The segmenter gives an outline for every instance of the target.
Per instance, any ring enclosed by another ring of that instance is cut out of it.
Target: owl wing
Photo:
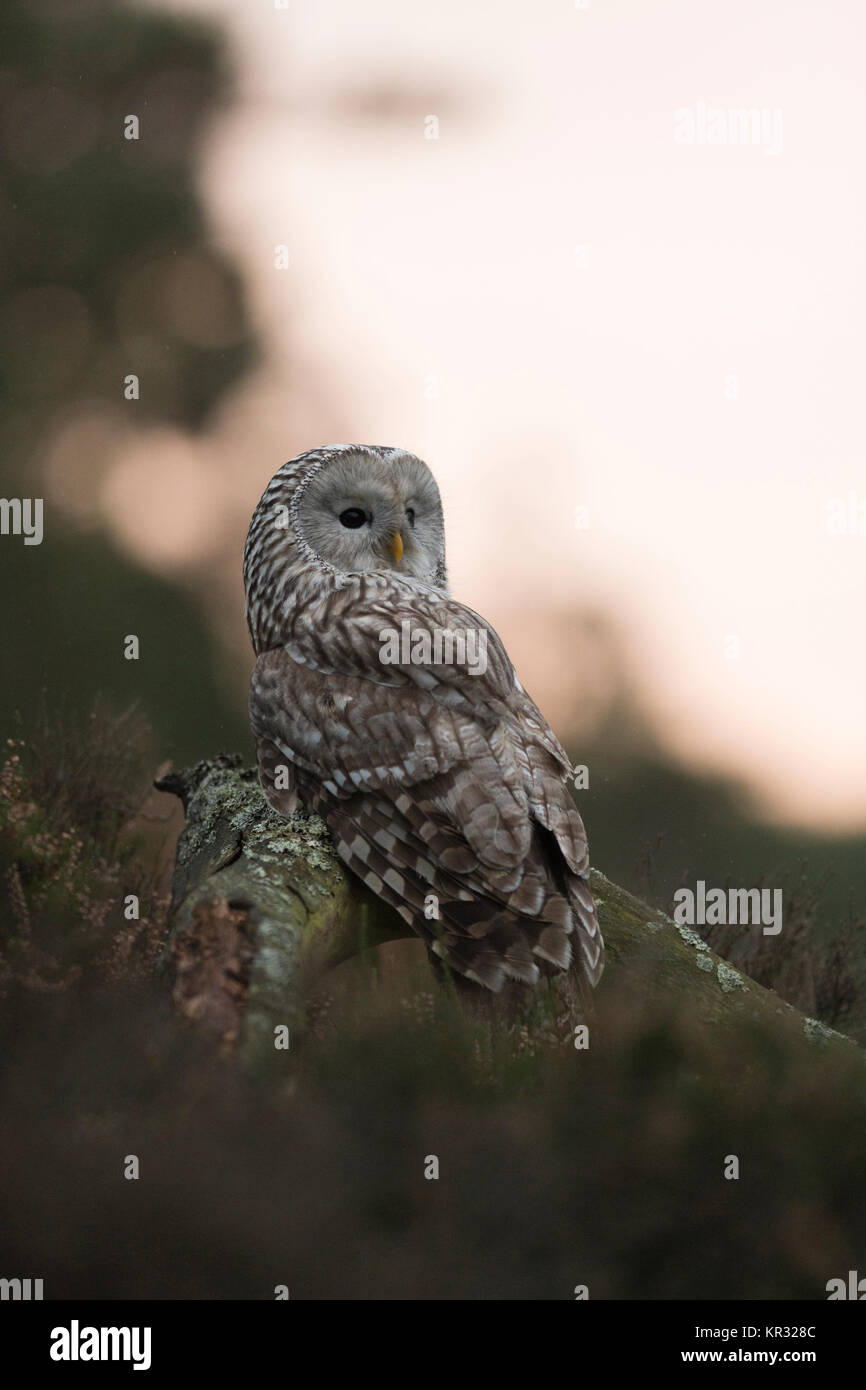
[[[603,967],[603,946],[588,881],[588,854],[583,824],[564,782],[571,764],[534,704],[520,687],[498,637],[479,616],[441,596],[413,594],[410,603],[413,625],[482,625],[489,634],[487,670],[472,677],[463,667],[413,664],[384,668],[378,659],[382,623],[400,624],[401,612],[390,602],[384,616],[377,599],[372,612],[353,604],[342,620],[333,611],[309,642],[298,623],[287,645],[260,655],[253,675],[250,704],[263,787],[279,811],[290,809],[285,788],[295,786],[306,808],[321,815],[331,830],[341,860],[375,892],[391,904],[434,951],[462,975],[497,992],[507,977],[534,983],[542,970],[568,969],[575,938],[585,974],[594,985]],[[439,916],[426,915],[434,894]]]

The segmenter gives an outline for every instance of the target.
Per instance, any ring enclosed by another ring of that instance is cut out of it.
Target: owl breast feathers
[[[466,979],[497,993],[508,978],[534,985],[542,975],[568,970],[575,955],[585,978],[594,986],[603,970],[603,945],[588,880],[586,832],[567,787],[571,763],[534,703],[522,689],[497,633],[477,614],[448,596],[442,512],[437,485],[425,464],[402,450],[338,445],[304,454],[286,464],[271,481],[253,515],[244,556],[248,622],[257,658],[251,682],[250,710],[264,792],[275,809],[288,816],[299,802],[329,825],[339,857],[369,888],[395,908],[435,954]]]

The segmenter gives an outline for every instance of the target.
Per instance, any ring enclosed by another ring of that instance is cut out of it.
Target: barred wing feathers
[[[363,591],[329,596],[329,613],[296,617],[284,645],[259,656],[252,680],[250,706],[263,786],[275,808],[289,814],[294,797],[275,786],[276,769],[286,763],[303,805],[324,817],[343,863],[401,914],[433,951],[464,976],[497,992],[508,977],[534,984],[540,973],[569,968],[574,941],[585,976],[595,985],[603,969],[603,948],[589,885],[586,835],[565,783],[571,764],[538,710],[519,685],[498,636],[477,614],[433,591],[420,592],[395,576],[386,600],[377,576],[363,576]],[[384,666],[379,661],[381,629],[398,625],[404,615],[417,627],[484,628],[488,634],[486,672],[472,676],[462,665]],[[438,900],[438,920],[424,914],[430,893]]]

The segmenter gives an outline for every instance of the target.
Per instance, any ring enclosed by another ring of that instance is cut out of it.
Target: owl
[[[299,804],[326,821],[343,864],[401,915],[437,957],[473,987],[498,993],[507,980],[530,985],[571,968],[594,987],[603,969],[604,949],[588,879],[588,851],[584,827],[566,783],[573,771],[565,752],[519,681],[498,634],[482,617],[450,596],[447,582],[443,510],[437,483],[422,460],[398,448],[340,445],[308,451],[285,464],[271,480],[253,514],[244,551],[246,618],[257,659],[251,681],[250,712],[263,791],[273,808],[288,817]]]

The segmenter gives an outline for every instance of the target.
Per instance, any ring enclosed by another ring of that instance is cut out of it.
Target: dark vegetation
[[[860,1184],[866,1099],[860,1055],[829,1067],[820,1047],[786,1047],[744,1018],[740,1035],[715,1035],[691,1015],[687,999],[661,1013],[632,988],[599,992],[588,1051],[554,1030],[496,1029],[467,1015],[421,964],[399,972],[353,963],[317,1007],[312,1032],[285,1054],[284,1082],[247,1075],[175,1014],[153,965],[164,937],[165,899],[159,892],[161,823],[130,816],[130,789],[145,783],[147,732],[119,781],[110,748],[111,731],[130,747],[131,715],[119,723],[106,713],[73,738],[50,725],[46,747],[8,749],[0,814],[3,891],[2,1109],[5,1116],[2,1267],[39,1271],[50,1297],[272,1297],[275,1284],[288,1283],[293,1298],[571,1298],[578,1283],[597,1297],[823,1297],[826,1280],[857,1266],[866,1227]],[[116,904],[130,890],[141,894],[142,921],[124,922]],[[121,1175],[129,1153],[142,1163],[137,1183]],[[740,1180],[724,1180],[726,1156],[740,1159]],[[439,1181],[423,1178],[427,1155],[440,1159]],[[45,754],[68,747],[72,761]]]
[[[675,891],[703,879],[707,886],[782,889],[784,926],[779,938],[741,927],[697,927],[712,949],[797,1008],[857,1037],[866,1039],[866,920],[863,905],[863,869],[866,844],[863,835],[831,836],[766,823],[737,782],[695,774],[670,763],[635,709],[622,706],[602,730],[570,747],[572,758],[591,767],[590,787],[576,796],[589,831],[592,860],[611,878],[652,905],[672,914]]]

